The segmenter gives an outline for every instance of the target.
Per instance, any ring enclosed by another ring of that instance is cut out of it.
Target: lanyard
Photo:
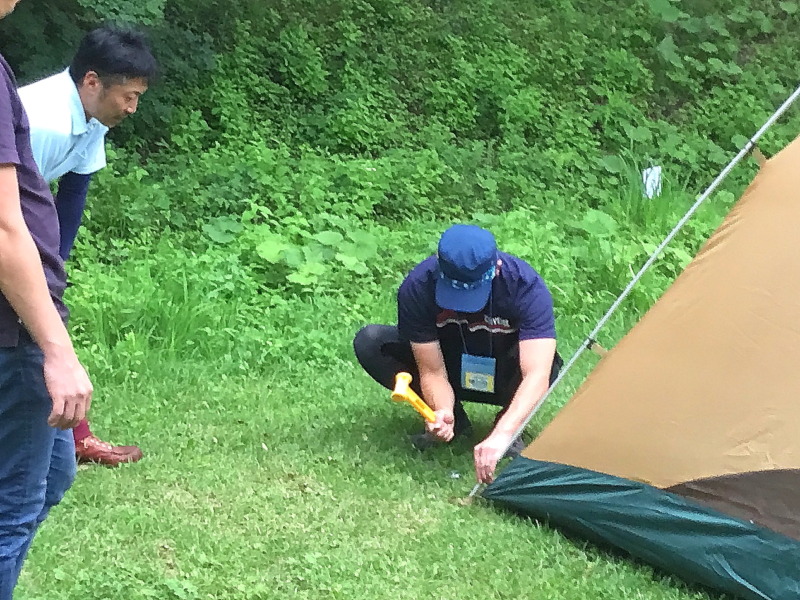
[[[493,299],[493,285],[489,297],[489,320],[488,324],[489,340],[489,357],[493,357],[493,333],[492,329]],[[465,332],[464,331],[464,324],[460,317],[462,313],[458,313],[459,319],[458,318],[459,330],[461,336],[463,349],[463,354],[470,354],[467,348]],[[463,319],[468,323],[468,318]]]

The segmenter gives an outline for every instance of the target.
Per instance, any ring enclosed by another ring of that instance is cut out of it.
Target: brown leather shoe
[[[94,463],[112,467],[115,467],[122,463],[130,463],[139,461],[143,456],[142,451],[136,446],[115,446],[107,442],[102,441],[93,435],[85,438],[76,443],[76,456],[79,463]]]

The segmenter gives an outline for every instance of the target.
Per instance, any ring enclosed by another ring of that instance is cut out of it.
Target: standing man
[[[368,325],[358,332],[354,342],[355,355],[367,372],[383,386],[392,389],[397,372],[405,371],[413,374],[415,390],[436,413],[436,422],[427,424],[425,433],[412,437],[412,443],[421,450],[437,442],[448,442],[471,427],[461,401],[487,403],[502,407],[488,436],[474,448],[475,469],[478,482],[489,483],[493,480],[495,468],[507,447],[509,456],[522,451],[522,440],[514,435],[557,375],[562,362],[556,351],[555,329],[552,298],[543,280],[533,268],[521,259],[497,250],[494,236],[488,231],[472,225],[453,225],[440,237],[437,254],[417,265],[404,280],[398,291],[398,326]]]
[[[29,546],[37,529],[53,506],[59,502],[73,481],[76,465],[71,428],[84,418],[91,400],[92,386],[75,353],[65,325],[68,312],[61,300],[67,279],[59,252],[58,216],[50,190],[39,172],[31,151],[28,121],[17,91],[13,73],[4,58],[0,55],[0,600],[10,600]],[[0,18],[7,17],[19,0],[0,0]]]
[[[110,27],[101,27],[90,32],[83,39],[69,69],[18,90],[30,122],[32,147],[35,160],[47,182],[59,181],[56,200],[61,236],[59,252],[64,262],[68,259],[80,225],[91,176],[106,165],[104,144],[107,131],[135,112],[140,98],[157,72],[157,64],[143,35],[137,32]],[[136,446],[114,446],[93,436],[87,421],[83,419],[73,431],[76,453],[79,461],[115,466],[124,462],[134,462],[142,459],[142,451]]]

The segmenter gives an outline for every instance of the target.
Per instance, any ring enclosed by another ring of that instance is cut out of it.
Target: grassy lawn
[[[145,366],[147,375],[99,385],[93,423],[98,434],[141,444],[147,456],[141,463],[114,470],[96,467],[82,468],[72,491],[41,529],[25,568],[18,593],[20,600],[137,599],[400,598],[474,599],[499,598],[598,599],[695,599],[709,596],[667,576],[481,502],[465,508],[452,501],[467,495],[473,484],[470,445],[466,442],[420,454],[405,439],[421,425],[410,408],[396,404],[346,356],[350,332],[343,327],[329,333],[341,347],[342,358],[322,366],[308,363],[276,364],[264,375],[227,375],[218,365],[161,360],[153,355]],[[492,421],[487,406],[471,410],[479,436]]]
[[[131,250],[126,258],[107,264],[84,258],[67,297],[74,309],[73,326],[97,391],[92,413],[93,430],[104,439],[142,445],[144,461],[114,470],[98,467],[82,467],[72,490],[38,533],[18,587],[17,600],[256,600],[277,598],[408,599],[477,599],[500,598],[688,600],[710,598],[703,591],[633,561],[483,503],[459,504],[475,484],[470,450],[492,423],[492,407],[468,405],[476,437],[419,454],[406,438],[422,428],[421,418],[407,406],[396,404],[357,365],[350,344],[355,331],[366,322],[395,322],[395,289],[407,269],[433,249],[440,223],[411,222],[373,230],[384,248],[396,249],[374,259],[380,270],[360,287],[351,277],[327,281],[328,290],[301,298],[249,291],[234,258],[217,249],[199,256],[170,241]],[[569,224],[578,219],[556,206],[539,216],[515,212],[493,222],[501,246],[539,266],[556,299],[559,351],[568,360],[641,262],[646,240],[659,240],[667,219],[646,220],[646,235],[630,231],[592,236]],[[646,291],[609,321],[599,340],[611,348],[669,281],[669,269],[641,283]],[[533,436],[563,404],[597,360],[587,352],[528,429]],[[719,210],[714,211],[693,236],[701,239]],[[212,293],[221,286],[234,290],[233,302]],[[682,256],[668,256],[667,264],[678,264]]]

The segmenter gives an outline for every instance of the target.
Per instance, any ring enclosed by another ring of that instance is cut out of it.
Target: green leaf
[[[360,261],[364,262],[374,258],[377,254],[377,245],[358,245],[354,243],[344,243],[339,249],[340,253],[354,258]]]
[[[312,284],[316,282],[318,278],[314,275],[309,273],[301,272],[295,272],[288,275],[287,278],[288,281],[302,286],[307,286]]]
[[[749,11],[739,8],[741,9],[731,11],[728,15],[728,17],[731,21],[739,24],[748,22],[751,18],[751,14]]]
[[[648,0],[651,11],[664,21],[668,23],[673,23],[677,21],[681,14],[680,10],[671,3],[670,0]]]
[[[476,224],[482,227],[489,229],[497,222],[497,216],[493,214],[481,212],[477,212],[472,215],[472,221]]]
[[[730,61],[726,64],[726,68],[729,74],[734,75],[739,75],[743,74],[743,71],[739,65],[732,61]]]
[[[348,231],[348,237],[354,242],[350,244],[341,245],[340,249],[344,252],[358,258],[363,261],[369,260],[377,255],[379,246],[377,237],[370,233],[358,230]]]
[[[607,171],[611,173],[621,173],[625,171],[627,167],[626,163],[617,155],[608,155],[610,156],[603,157],[600,161],[601,166]]]
[[[626,133],[631,140],[637,142],[648,142],[651,138],[651,134],[649,129],[645,127],[634,126],[627,124],[623,126]]]
[[[689,17],[691,18],[686,18],[680,21],[679,26],[685,31],[692,34],[696,34],[703,30],[703,20],[699,18],[695,17]]]
[[[485,177],[478,175],[477,177],[478,185],[485,190],[491,193],[496,193],[498,186],[497,181],[491,177]]]
[[[235,238],[235,234],[239,233],[242,229],[242,225],[236,220],[230,217],[216,217],[205,224],[202,228],[206,235],[215,242],[224,244],[230,242]]]
[[[341,233],[334,231],[329,230],[320,232],[314,235],[313,238],[321,244],[328,246],[334,247],[339,245],[343,241],[344,237]]]
[[[316,275],[322,275],[326,273],[328,269],[324,264],[317,262],[309,262],[304,265],[302,269],[307,272]]]
[[[326,254],[328,252],[325,246],[318,244],[311,243],[302,247],[302,251],[304,259],[304,262],[308,263],[323,262],[326,258]]]
[[[771,19],[764,13],[760,11],[757,11],[757,20],[759,24],[760,31],[763,33],[772,33],[774,30],[774,25]]]
[[[290,244],[286,243],[280,236],[276,235],[275,236],[261,241],[256,247],[256,252],[260,258],[270,263],[275,264],[280,261],[285,250],[290,247]]]
[[[744,147],[748,143],[749,139],[743,135],[739,134],[733,136],[731,140],[735,148],[740,149]]]
[[[336,259],[342,263],[345,267],[349,268],[360,262],[357,258],[346,254],[341,253],[337,253],[335,256]]]
[[[307,262],[302,265],[300,269],[288,275],[287,280],[293,283],[303,286],[307,286],[318,282],[321,275],[325,274],[327,270],[326,266],[323,264],[315,262]]]
[[[705,17],[706,24],[709,28],[721,36],[727,37],[731,37],[730,33],[727,28],[724,19],[717,15],[709,15]]]
[[[341,253],[336,253],[336,259],[341,262],[346,269],[357,274],[363,275],[368,273],[368,270],[364,262],[353,256]]]
[[[299,268],[304,262],[304,257],[301,248],[295,246],[291,246],[286,249],[284,256],[284,260],[289,268]]]
[[[594,209],[590,209],[584,216],[582,220],[574,225],[578,228],[593,236],[606,236],[615,232],[617,228],[617,223],[611,216],[601,211]]]
[[[672,254],[677,258],[679,262],[682,267],[686,265],[691,261],[693,257],[684,249],[677,245],[671,248]]]
[[[668,62],[676,66],[681,66],[682,64],[681,58],[677,51],[678,49],[671,34],[665,37],[659,44],[657,47],[659,54]]]
[[[798,9],[798,2],[783,1],[779,3],[780,8],[785,12],[789,14],[793,14],[797,13]]]
[[[729,191],[724,190],[716,193],[715,196],[715,201],[724,204],[729,204],[733,202],[736,198],[734,194]]]
[[[222,244],[226,244],[232,241],[236,237],[229,232],[217,229],[207,224],[203,226],[203,230],[211,240],[217,243]]]

